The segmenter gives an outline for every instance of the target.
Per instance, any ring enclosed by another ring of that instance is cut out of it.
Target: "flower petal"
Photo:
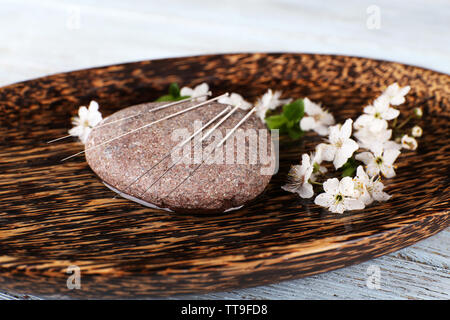
[[[332,178],[327,180],[323,183],[323,187],[325,192],[330,194],[333,195],[337,194],[339,191],[339,180],[336,178]]]
[[[398,96],[391,97],[390,102],[393,105],[399,105],[404,103],[405,102],[405,98],[406,97],[402,96],[396,95]]]
[[[199,96],[204,95],[208,92],[209,88],[208,84],[205,82],[196,86],[194,90],[194,97],[198,97]]]
[[[80,136],[81,135],[83,131],[83,127],[81,126],[76,126],[74,127],[68,131],[69,135],[76,137]]]
[[[366,169],[366,173],[371,177],[373,177],[379,174],[380,170],[380,166],[379,166],[374,162],[367,165]]]
[[[375,181],[372,187],[372,197],[377,201],[386,201],[390,199],[391,197],[390,195],[382,191],[384,187],[384,186],[381,182],[377,181],[376,183]]]
[[[93,127],[95,126],[102,121],[102,117],[100,112],[96,111],[94,112],[90,112],[88,118],[88,122],[91,127]]]
[[[194,90],[188,87],[183,87],[182,89],[181,87],[180,94],[182,96],[188,96],[192,97]]]
[[[363,114],[358,117],[354,123],[354,128],[357,130],[359,130],[367,126],[371,123],[374,118],[372,115]]]
[[[360,193],[359,197],[356,198],[360,200],[364,203],[365,207],[366,206],[372,203],[374,200],[368,191],[364,188]]]
[[[398,117],[400,113],[400,111],[396,109],[392,108],[388,108],[384,113],[382,113],[381,117],[386,120],[392,120]]]
[[[308,131],[313,129],[318,125],[313,117],[303,117],[300,122],[300,128],[304,131]]]
[[[331,212],[336,213],[342,214],[345,210],[345,206],[344,206],[343,202],[338,202],[340,203],[335,203],[330,206],[329,209]]]
[[[302,186],[298,191],[299,196],[302,198],[311,198],[314,194],[313,187],[310,183],[306,183],[302,185]]]
[[[292,183],[288,183],[284,185],[280,188],[283,189],[285,191],[293,193],[296,193],[298,190],[298,186],[296,184]]]
[[[369,178],[362,165],[361,165],[357,167],[356,174],[357,178],[363,182],[363,183],[367,183],[369,180]]]
[[[393,141],[386,141],[383,145],[383,149],[387,150],[388,149],[400,150],[402,148],[401,144],[397,143]]]
[[[384,192],[376,192],[372,193],[373,198],[377,201],[381,202],[389,200],[392,196]]]
[[[335,124],[335,120],[332,114],[326,111],[323,111],[321,121],[324,125],[329,126],[333,125]]]
[[[364,202],[362,200],[358,199],[348,198],[344,198],[343,203],[345,209],[350,210],[360,210],[365,208]]]
[[[388,125],[386,120],[384,119],[382,119],[374,118],[370,124],[368,125],[370,130],[373,132],[379,132],[387,128]]]
[[[315,132],[322,136],[327,136],[329,133],[329,127],[324,125],[319,125],[314,128],[314,130]]]
[[[339,184],[339,191],[342,195],[350,197],[353,197],[355,194],[354,186],[354,182],[352,178],[347,176],[347,177],[342,178]]]
[[[79,119],[80,117],[80,122],[84,122],[85,118],[87,118],[89,112],[87,108],[88,107],[82,106],[81,106],[78,111]]]
[[[399,86],[397,82],[394,83],[390,85],[383,91],[382,95],[391,96],[395,95],[398,91],[399,90]]]
[[[380,166],[381,173],[387,178],[393,178],[396,174],[394,170],[393,165],[385,164],[384,164]]]
[[[328,144],[322,143],[315,148],[320,149],[322,160],[327,161],[333,161],[334,157],[335,157],[336,149],[334,146]]]
[[[338,124],[339,125],[331,126],[329,129],[329,141],[333,144],[339,140],[340,138],[340,125]]]
[[[314,203],[317,205],[328,208],[329,207],[334,203],[334,199],[333,195],[326,193],[322,193],[315,197]]]
[[[352,132],[352,128],[353,120],[351,119],[347,119],[344,124],[341,128],[340,133],[340,137],[344,139],[350,138]]]
[[[364,106],[363,112],[364,110],[364,113],[371,115],[375,114],[376,111],[374,107],[370,105],[365,107]]]
[[[380,95],[374,102],[373,104],[376,111],[377,112],[381,114],[385,112],[389,108],[389,104],[390,100],[388,96],[384,95]]]
[[[399,91],[399,95],[405,96],[410,90],[412,88],[409,86],[404,86],[406,87],[402,87]]]
[[[97,102],[93,100],[90,103],[89,108],[89,112],[95,112],[99,110],[99,106]]]
[[[362,152],[357,154],[356,153],[355,158],[356,160],[361,161],[365,164],[368,165],[373,162],[375,158],[373,154],[370,152]]]
[[[303,165],[305,166],[309,166],[307,167],[311,166],[310,156],[306,153],[302,154],[302,167]]]
[[[353,140],[352,139],[348,139],[343,142],[342,148],[337,149],[333,163],[336,169],[337,169],[343,166],[347,161],[359,147],[357,143]]]
[[[400,151],[395,149],[388,149],[383,151],[383,163],[391,165],[393,164],[399,155],[400,153]]]
[[[340,148],[341,149],[337,149],[334,160],[333,159],[333,164],[336,170],[342,167],[347,161],[349,157],[347,152],[344,150]]]
[[[88,127],[83,127],[83,131],[79,137],[80,141],[84,144],[86,144],[88,137],[92,129]]]
[[[311,115],[320,114],[322,111],[321,106],[313,102],[306,97],[303,100],[305,109],[304,109],[306,114]]]

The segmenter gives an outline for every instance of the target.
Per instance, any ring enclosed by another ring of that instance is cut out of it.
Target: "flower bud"
[[[421,137],[423,133],[423,131],[421,127],[416,125],[412,128],[411,133],[413,137]]]
[[[417,118],[421,118],[423,114],[423,112],[421,108],[415,108],[414,111],[414,113]]]
[[[416,150],[418,146],[416,139],[407,135],[404,135],[401,140],[402,147],[405,149],[410,150]]]

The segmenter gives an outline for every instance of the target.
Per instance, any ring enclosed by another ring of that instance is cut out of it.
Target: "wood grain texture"
[[[0,90],[0,132],[1,136],[0,167],[0,286],[4,289],[50,296],[56,294],[78,297],[103,297],[156,296],[221,290],[271,283],[332,270],[398,250],[429,236],[448,226],[449,178],[449,138],[448,134],[450,77],[436,72],[395,63],[340,56],[295,54],[234,54],[157,60],[85,70],[42,78],[6,87]],[[285,91],[287,96],[305,96],[324,102],[340,121],[360,114],[361,106],[373,99],[387,85],[395,81],[413,88],[402,110],[421,105],[427,125],[419,151],[402,155],[398,162],[397,177],[387,183],[387,192],[394,196],[390,202],[350,214],[334,215],[281,190],[289,165],[297,160],[301,153],[312,149],[319,139],[311,133],[301,144],[282,140],[280,171],[273,179],[266,192],[251,205],[232,214],[206,217],[173,215],[152,210],[124,200],[111,200],[112,193],[104,188],[81,158],[66,164],[59,164],[59,159],[80,150],[80,144],[72,143],[48,146],[44,141],[64,134],[78,105],[97,99],[106,115],[129,105],[155,100],[172,80],[188,86],[207,81],[216,94],[234,90],[252,99],[271,87]],[[83,289],[70,291],[66,286],[66,267],[74,264],[81,268]]]
[[[448,253],[450,241],[450,229],[448,228],[433,236],[401,250],[363,263],[332,271],[300,279],[285,281],[264,286],[220,292],[216,292],[199,295],[193,294],[170,297],[166,299],[296,299],[450,299],[450,273],[448,264],[450,257]],[[380,288],[367,287],[368,268],[372,266],[380,267]],[[4,293],[0,292],[0,299],[40,299],[33,295]],[[51,298],[68,298],[61,295]]]

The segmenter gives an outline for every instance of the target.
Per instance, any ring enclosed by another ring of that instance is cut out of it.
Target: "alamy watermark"
[[[369,30],[377,30],[381,28],[381,10],[379,6],[375,5],[369,5],[371,6],[367,7],[366,12],[368,16],[366,21],[366,25]]]
[[[79,267],[75,265],[69,265],[65,273],[70,275],[67,279],[66,284],[68,289],[70,290],[77,289],[81,289],[81,271]]]
[[[366,280],[366,286],[370,289],[380,290],[381,272],[380,267],[377,265],[369,265],[365,273],[369,276]]]
[[[66,21],[66,25],[67,29],[72,30],[77,30],[81,28],[81,8],[78,6],[69,6],[67,9],[68,16]]]

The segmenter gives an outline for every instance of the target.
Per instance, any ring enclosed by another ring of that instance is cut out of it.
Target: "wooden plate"
[[[54,75],[0,88],[0,289],[45,296],[94,297],[124,297],[163,296],[184,293],[197,293],[260,285],[311,275],[358,263],[400,249],[436,233],[449,225],[450,156],[449,119],[450,76],[421,68],[396,63],[344,56],[296,54],[229,54],[158,60],[111,66]],[[197,216],[175,215],[150,209],[123,199],[112,199],[113,193],[104,186],[90,169],[82,156],[63,164],[60,159],[81,150],[82,146],[74,140],[47,146],[46,141],[66,134],[79,105],[86,105],[93,99],[99,102],[104,116],[127,106],[153,100],[167,91],[169,82],[192,86],[207,81],[216,95],[227,91],[240,93],[251,101],[270,87],[284,91],[286,96],[303,97],[321,101],[332,110],[338,121],[357,117],[363,106],[375,97],[388,85],[395,82],[413,87],[402,110],[420,107],[424,110],[424,134],[417,152],[402,153],[398,162],[397,177],[387,181],[387,190],[394,199],[363,210],[341,215],[333,214],[280,189],[290,165],[298,162],[301,153],[312,151],[318,137],[311,133],[301,142],[281,141],[280,169],[263,195],[241,210],[220,216]],[[72,264],[81,269],[81,289],[69,290],[66,285],[67,269]]]

